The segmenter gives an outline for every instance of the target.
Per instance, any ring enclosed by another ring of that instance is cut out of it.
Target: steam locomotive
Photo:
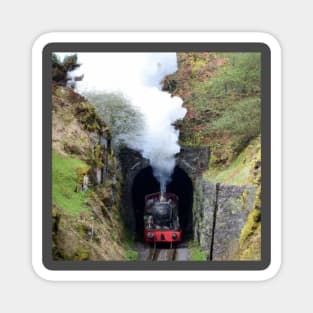
[[[179,222],[178,211],[178,196],[172,193],[165,193],[157,192],[159,193],[148,194],[145,198],[144,221],[144,241],[149,243],[166,242],[171,243],[176,242],[180,242],[182,239],[182,233]]]

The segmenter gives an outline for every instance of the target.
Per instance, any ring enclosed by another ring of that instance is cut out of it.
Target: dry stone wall
[[[200,244],[201,248],[207,256],[207,260],[236,260],[239,252],[239,242],[241,231],[247,220],[248,216],[253,209],[254,205],[256,191],[256,187],[252,186],[237,186],[211,183],[200,178],[196,185],[194,203],[194,239]]]
[[[239,253],[239,242],[241,231],[244,226],[251,211],[253,210],[256,191],[256,187],[246,186],[218,185],[217,200],[217,207],[215,224],[214,239],[212,250],[212,260],[236,260]]]
[[[212,184],[204,180],[200,179],[195,183],[194,194],[194,207],[193,211],[194,233],[194,240],[200,243],[201,248],[208,258],[210,257],[210,254],[213,236],[212,235],[213,233],[214,217],[216,202],[216,184]]]

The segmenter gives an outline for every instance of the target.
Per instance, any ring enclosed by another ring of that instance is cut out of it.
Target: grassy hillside
[[[256,185],[259,183],[257,179],[258,173],[260,170],[260,160],[261,148],[260,137],[257,137],[250,142],[244,149],[228,166],[224,167],[214,167],[209,169],[204,175],[206,179],[212,182],[216,182],[242,186],[243,185]]]
[[[137,258],[137,254],[132,248],[132,242],[122,223],[121,214],[121,190],[122,178],[118,161],[110,147],[111,135],[110,130],[97,115],[94,107],[71,89],[63,87],[55,86],[53,91],[52,138],[53,153],[52,158],[52,195],[53,209],[52,234],[53,240],[52,255],[55,260],[133,260]],[[84,178],[88,177],[87,188],[82,188]],[[99,174],[104,172],[104,178],[99,182]],[[98,144],[101,136],[103,144]]]
[[[79,183],[79,179],[82,173],[88,173],[90,167],[84,162],[77,158],[71,157],[65,157],[58,154],[57,152],[53,151],[53,157],[52,161],[53,165],[52,184],[52,190],[53,202],[56,206],[61,208],[68,213],[76,215],[80,212],[88,210],[85,201],[88,197],[89,191],[77,192],[75,191]]]

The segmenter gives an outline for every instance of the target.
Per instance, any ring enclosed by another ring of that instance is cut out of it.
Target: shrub
[[[195,84],[191,92],[191,96],[190,100],[194,107],[193,111],[189,109],[189,117],[192,112],[192,118],[182,124],[182,141],[200,144],[204,141],[212,146],[220,144],[221,148],[215,151],[221,156],[221,159],[230,160],[241,152],[251,139],[255,138],[260,133],[261,111],[261,101],[260,97],[261,81],[261,55],[257,53],[243,52],[245,53],[217,53],[218,57],[224,59],[223,64],[219,66],[208,80]]]
[[[95,105],[97,112],[102,119],[109,125],[112,131],[112,142],[114,147],[118,149],[122,145],[129,145],[130,142],[134,142],[139,135],[140,131],[143,127],[143,118],[141,112],[137,111],[131,104],[122,94],[114,93],[102,93],[100,94],[93,94],[87,95],[88,100]]]
[[[54,53],[52,55],[52,80],[56,83],[62,86],[66,86],[67,83],[69,79],[68,74],[70,72],[74,70],[80,66],[81,64],[78,63],[78,59],[77,54],[66,55],[63,61],[61,61],[58,55]],[[74,85],[71,86],[74,87]]]

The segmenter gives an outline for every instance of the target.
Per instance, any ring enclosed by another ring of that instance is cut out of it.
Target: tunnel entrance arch
[[[121,214],[126,227],[130,230],[133,239],[143,226],[143,222],[139,213],[142,209],[145,193],[159,192],[159,185],[153,175],[152,170],[148,159],[143,158],[139,151],[124,147],[119,152],[119,157],[123,178]],[[176,156],[176,166],[173,175],[173,180],[168,186],[168,191],[178,194],[181,199],[180,203],[181,207],[180,214],[181,223],[187,235],[191,232],[194,225],[192,224],[193,188],[197,180],[208,167],[210,156],[210,149],[206,146],[197,147],[193,146],[181,146],[181,150]],[[144,182],[147,177],[147,183]],[[188,191],[186,194],[183,190]],[[140,190],[146,190],[141,192]]]
[[[134,219],[135,224],[133,228],[135,231],[137,240],[142,240],[142,236],[144,228],[144,224],[143,220],[145,200],[144,199],[147,194],[149,194],[160,191],[160,185],[153,175],[153,171],[151,166],[147,166],[139,171],[134,178],[131,190],[131,196]],[[178,212],[181,226],[184,236],[192,235],[192,224],[193,189],[193,185],[191,180],[185,171],[178,166],[176,166],[173,173],[171,182],[167,186],[167,191],[176,194],[179,198],[179,203]]]

